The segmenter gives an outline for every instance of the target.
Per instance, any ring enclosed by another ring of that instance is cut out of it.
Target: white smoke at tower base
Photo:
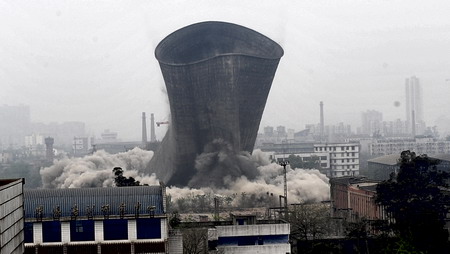
[[[109,187],[114,186],[114,176],[111,170],[115,167],[123,167],[125,177],[133,177],[142,184],[155,185],[159,184],[157,177],[153,174],[149,176],[141,174],[139,170],[144,169],[152,157],[154,153],[136,148],[125,153],[109,154],[101,150],[82,158],[65,158],[55,161],[54,165],[44,168],[40,172],[44,188],[74,188],[97,187]],[[167,192],[173,201],[184,197],[209,194],[213,195],[236,196],[235,203],[240,202],[241,194],[252,195],[257,198],[266,195],[273,195],[273,199],[277,200],[279,195],[284,195],[284,185],[283,168],[278,164],[270,163],[268,155],[256,149],[249,158],[257,167],[257,175],[253,180],[243,176],[237,178],[224,176],[223,180],[225,187],[216,188],[214,187],[192,188],[167,187]],[[287,167],[288,203],[318,202],[329,199],[329,189],[328,178],[317,170],[291,169]]]
[[[110,154],[102,150],[98,151],[93,154],[80,158],[65,158],[55,161],[54,165],[41,169],[40,172],[43,184],[43,188],[74,188],[97,187],[107,187],[114,186],[114,176],[111,170],[115,167],[119,167],[124,168],[124,177],[133,177],[142,184],[154,185],[159,183],[155,175],[144,175],[139,173],[139,170],[145,167],[153,156],[153,152],[143,150],[139,148],[135,148],[127,152],[115,154]]]

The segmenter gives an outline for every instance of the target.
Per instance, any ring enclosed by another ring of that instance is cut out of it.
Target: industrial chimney
[[[151,113],[151,133],[150,142],[156,142],[155,127],[154,115],[155,114]]]
[[[145,112],[142,112],[142,147],[145,149],[147,146],[147,137],[146,120],[146,116]]]
[[[166,135],[147,168],[147,173],[156,173],[157,177],[167,184],[186,185],[195,172],[195,158],[204,152],[204,148],[216,140],[221,140],[226,143],[236,152],[244,151],[252,152],[260,122],[266,102],[279,61],[284,53],[282,48],[275,42],[260,33],[245,27],[230,23],[209,21],[195,24],[180,29],[169,35],[160,42],[155,51],[166,85],[171,114],[170,125]]]
[[[46,160],[49,162],[53,162],[54,156],[53,148],[54,140],[54,139],[50,137],[46,137],[48,138],[45,138],[46,152]]]

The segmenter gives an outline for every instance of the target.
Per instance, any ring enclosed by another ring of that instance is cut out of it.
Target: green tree
[[[288,160],[291,167],[292,168],[312,169],[319,169],[320,167],[320,159],[318,156],[314,155],[309,158],[307,157],[303,158],[303,160],[300,156],[292,155],[293,154],[289,155]]]
[[[139,186],[140,184],[140,182],[135,180],[133,177],[128,177],[128,178],[123,176],[123,169],[120,167],[114,167],[113,172],[115,176],[115,177],[114,181],[117,187],[130,186]]]
[[[449,175],[445,172],[438,171],[436,166],[439,162],[428,157],[426,155],[416,156],[414,152],[407,151],[403,151],[399,160],[400,166],[399,174],[393,176],[388,180],[381,183],[377,186],[377,196],[376,201],[383,206],[393,219],[392,228],[399,238],[404,242],[401,246],[410,245],[416,248],[420,251],[431,253],[448,253],[448,244],[447,242],[448,234],[447,230],[443,228],[445,224],[445,218],[448,211],[446,207],[449,203],[449,197],[442,192],[448,187],[447,181]]]
[[[292,155],[289,155],[288,160],[291,167],[292,168],[303,168],[303,162],[301,157],[294,155],[290,154]]]

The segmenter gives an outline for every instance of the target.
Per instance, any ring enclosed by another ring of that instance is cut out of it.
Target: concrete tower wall
[[[195,159],[197,155],[202,154],[205,146],[215,140],[221,139],[230,145],[234,151],[252,151],[262,115],[274,75],[283,51],[280,46],[268,38],[254,31],[244,27],[228,23],[218,22],[203,22],[183,28],[166,37],[156,48],[155,54],[159,62],[166,85],[171,111],[171,119],[168,132],[163,140],[160,148],[156,153],[149,165],[148,169],[149,173],[156,173],[159,179],[167,183],[182,185],[186,184],[195,172]]]

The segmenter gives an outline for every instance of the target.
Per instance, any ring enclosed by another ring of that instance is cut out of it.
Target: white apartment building
[[[350,176],[354,176],[359,175],[359,143],[324,143],[322,144],[314,144],[314,151],[317,153],[325,152],[329,153],[330,163],[330,171],[328,175],[331,177]]]

